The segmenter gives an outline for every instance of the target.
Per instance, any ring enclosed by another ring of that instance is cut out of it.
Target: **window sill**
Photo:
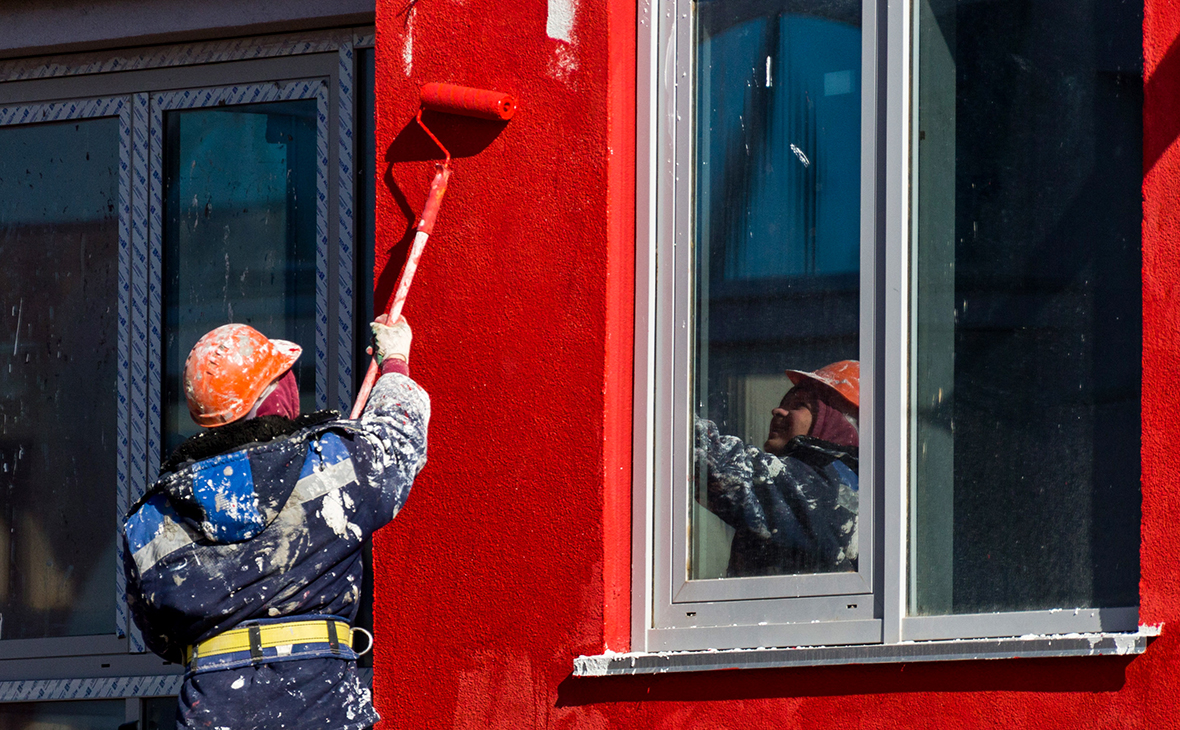
[[[1082,633],[1051,635],[1031,635],[1013,638],[972,639],[910,642],[853,646],[773,648],[646,653],[606,653],[599,655],[577,657],[574,662],[574,676],[591,677],[732,669],[745,669],[935,661],[1084,656],[1135,655],[1143,653],[1152,639],[1160,634],[1160,627],[1140,626],[1136,633]]]

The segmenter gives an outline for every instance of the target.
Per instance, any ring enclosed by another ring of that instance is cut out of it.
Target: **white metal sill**
[[[1049,635],[1030,635],[1008,638],[941,640],[850,646],[771,648],[643,653],[606,653],[599,655],[577,657],[574,661],[574,677],[592,677],[733,669],[748,669],[935,661],[1092,656],[1121,656],[1142,654],[1152,639],[1160,634],[1160,627],[1141,625],[1136,633],[1080,633]]]

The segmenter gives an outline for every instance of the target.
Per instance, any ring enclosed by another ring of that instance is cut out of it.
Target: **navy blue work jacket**
[[[392,520],[405,501],[415,477],[425,463],[429,398],[408,376],[392,373],[380,377],[360,420],[329,420],[266,443],[254,443],[185,465],[164,475],[133,510],[124,524],[124,552],[129,606],[149,648],[169,661],[183,662],[186,648],[235,627],[287,618],[335,616],[351,622],[357,613],[362,576],[361,543],[374,531]],[[343,656],[324,650],[298,651],[260,661],[230,657],[217,668],[189,670],[180,695],[178,728],[364,728],[378,721],[367,690],[357,678],[354,652]]]
[[[730,577],[856,571],[858,563],[858,529],[859,489],[857,449],[806,436],[792,438],[781,456],[770,454],[729,435],[722,435],[712,421],[696,418],[694,454],[697,467],[707,472],[706,507],[735,529],[727,572]]]

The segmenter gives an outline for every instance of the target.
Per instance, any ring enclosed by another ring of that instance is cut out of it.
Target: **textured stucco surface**
[[[393,261],[377,284],[377,301],[388,300],[408,238],[403,235],[424,198],[432,174],[430,145],[411,126],[420,83],[445,81],[517,93],[521,111],[508,125],[439,119],[437,129],[462,155],[405,311],[415,329],[413,373],[433,397],[430,460],[401,516],[376,537],[376,700],[388,727],[437,728],[914,728],[1179,728],[1180,506],[1176,445],[1180,438],[1180,149],[1180,7],[1152,0],[1145,9],[1144,304],[1142,622],[1165,625],[1162,634],[1141,657],[998,661],[722,672],[672,676],[573,679],[573,657],[626,647],[629,362],[633,193],[632,108],[634,5],[566,0],[514,4],[496,0],[378,2],[379,267]]]

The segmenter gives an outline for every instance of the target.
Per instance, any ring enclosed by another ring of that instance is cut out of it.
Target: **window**
[[[185,101],[186,93],[155,94],[153,114],[163,128],[163,236],[162,279],[165,332],[162,412],[165,456],[200,428],[190,420],[181,384],[184,363],[190,349],[202,335],[225,322],[246,322],[273,337],[310,345],[316,341],[317,200],[321,199],[327,160],[317,160],[317,149],[325,149],[317,120],[327,100],[318,81],[268,87],[224,88],[205,92],[205,106],[176,108]],[[304,411],[315,410],[315,358],[300,358],[295,367]],[[244,99],[264,99],[268,97],[287,100],[234,104]],[[226,156],[225,149],[241,150],[242,155]]]
[[[928,642],[948,657],[980,654],[950,640],[1137,631],[1139,521],[1141,6],[1023,0],[948,1],[664,0],[641,40],[640,94],[639,269],[637,376],[634,652],[855,645],[902,657],[901,642]],[[859,392],[814,384],[848,361],[859,362]],[[803,432],[771,414],[781,401],[808,413]]]
[[[113,395],[117,384],[119,328],[117,312],[120,234],[117,207],[126,191],[118,173],[122,144],[118,117],[89,116],[105,110],[118,113],[122,105],[98,103],[71,120],[40,125],[0,126],[0,144],[6,152],[0,163],[2,247],[8,263],[2,270],[6,329],[4,392],[2,397],[3,507],[4,560],[0,561],[0,589],[4,594],[4,618],[0,636],[22,640],[114,633],[116,616],[114,595],[116,532],[87,518],[92,504],[114,504],[117,480],[117,403]],[[109,395],[95,399],[95,390]]]
[[[124,702],[117,700],[86,700],[71,702],[56,702],[0,704],[0,722],[6,727],[57,727],[81,730],[103,730],[121,725],[125,717]]]
[[[372,93],[353,94],[357,78],[372,84],[372,29],[235,41],[9,63],[0,86],[0,247],[7,258],[2,293],[5,384],[0,402],[0,526],[10,538],[0,543],[0,704],[16,723],[49,722],[67,727],[112,727],[125,721],[166,722],[174,702],[149,700],[176,693],[181,669],[147,653],[126,609],[118,528],[127,509],[157,476],[161,461],[193,428],[178,387],[184,359],[197,338],[220,323],[243,322],[304,346],[297,374],[304,409],[348,407],[354,385],[355,317],[369,314],[353,283],[369,280],[354,249],[372,245],[371,217],[354,219],[354,194],[372,198],[372,183],[358,180],[355,155],[372,155]]]

